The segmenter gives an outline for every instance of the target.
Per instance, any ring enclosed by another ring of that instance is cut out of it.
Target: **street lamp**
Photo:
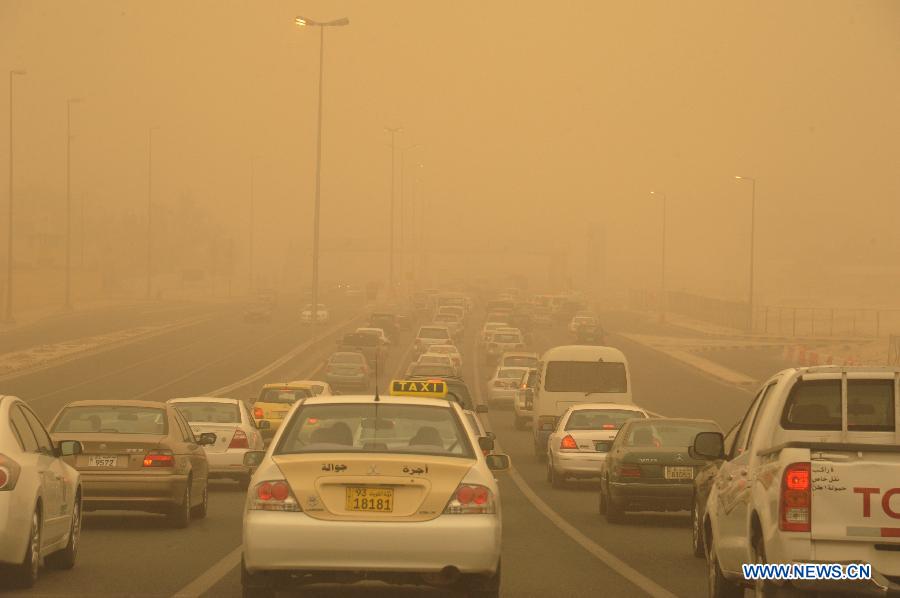
[[[420,147],[422,145],[417,143],[400,149],[400,204],[399,208],[400,214],[399,222],[400,232],[400,268],[402,277],[405,267],[405,258],[407,247],[406,210],[405,197],[405,156],[407,151]]]
[[[666,316],[667,297],[666,286],[666,270],[667,228],[667,197],[665,193],[659,193],[651,191],[650,196],[659,196],[663,199],[661,203],[662,209],[662,228],[661,251],[660,282],[660,322],[665,322]]]
[[[298,15],[295,19],[295,24],[299,27],[320,27],[319,75],[318,100],[317,135],[314,216],[313,262],[312,285],[312,307],[311,311],[312,339],[316,340],[318,329],[318,305],[320,225],[320,184],[321,162],[322,132],[323,78],[324,48],[324,33],[325,27],[334,27],[345,26],[349,24],[349,19],[345,17],[327,22],[318,22]]]
[[[750,233],[750,249],[749,272],[748,299],[748,315],[747,328],[748,332],[752,332],[753,328],[754,296],[754,270],[755,248],[755,189],[756,179],[751,177],[739,176],[735,176],[735,180],[740,181],[749,181],[751,184],[751,210]]]
[[[8,182],[9,190],[8,194],[7,263],[6,287],[7,295],[6,300],[4,322],[13,324],[13,245],[14,187],[13,183],[14,157],[13,128],[13,76],[18,75],[23,76],[27,73],[22,70],[9,70],[9,77],[9,165]]]
[[[395,232],[395,174],[396,170],[395,165],[396,151],[395,136],[404,129],[398,127],[394,128],[386,127],[385,130],[391,134],[391,192],[389,212],[389,235],[390,239],[389,244],[389,296],[394,297],[394,274]]]
[[[152,193],[153,171],[153,132],[160,127],[150,127],[148,131],[148,168],[147,191],[147,214],[146,251],[146,289],[145,294],[148,301],[151,297],[152,288]]]
[[[65,291],[64,310],[72,310],[71,287],[72,220],[71,184],[71,142],[72,138],[71,131],[71,108],[73,104],[82,102],[81,98],[69,98],[67,101],[67,128],[66,151],[66,259]]]

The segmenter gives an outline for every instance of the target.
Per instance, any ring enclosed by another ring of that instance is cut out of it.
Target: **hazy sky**
[[[823,301],[821,294],[840,296],[846,286],[880,304],[890,304],[900,247],[896,226],[900,207],[900,3],[894,0],[721,1],[462,1],[203,1],[0,0],[0,198],[7,187],[7,69],[23,68],[29,75],[15,80],[16,206],[41,198],[61,208],[64,204],[66,98],[85,98],[73,108],[73,193],[99,221],[116,210],[142,214],[146,200],[147,132],[154,125],[155,202],[172,205],[185,194],[209,211],[223,233],[246,245],[250,157],[255,155],[258,257],[278,272],[290,239],[306,251],[311,233],[319,31],[294,27],[296,14],[324,20],[348,15],[350,27],[326,30],[322,229],[327,245],[362,236],[383,248],[387,235],[390,176],[389,126],[403,126],[397,146],[422,145],[406,153],[408,167],[421,161],[419,193],[430,205],[427,231],[440,247],[507,247],[511,241],[572,250],[573,278],[581,278],[588,227],[605,226],[610,285],[653,287],[658,281],[660,206],[649,190],[668,194],[670,287],[741,298],[746,290],[750,186],[733,181],[735,173],[757,177],[758,284],[763,299]],[[344,253],[323,256],[325,271],[352,270],[347,260],[385,271],[382,256]],[[541,257],[497,253],[485,261],[514,271],[547,270]],[[406,168],[407,199],[413,194],[413,168]],[[461,268],[472,259],[466,252],[454,258]]]

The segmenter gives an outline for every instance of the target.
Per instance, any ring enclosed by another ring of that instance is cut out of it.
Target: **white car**
[[[430,351],[419,356],[416,362],[417,364],[426,365],[448,366],[452,368],[456,375],[459,375],[459,371],[455,363],[448,354],[434,353]]]
[[[436,324],[446,326],[450,331],[452,337],[457,338],[463,333],[464,327],[462,318],[458,315],[446,313],[439,313],[434,316],[433,321]]]
[[[243,401],[235,399],[211,397],[172,398],[167,402],[175,406],[188,422],[195,436],[199,438],[202,433],[214,433],[217,439],[214,444],[204,446],[209,466],[208,479],[233,479],[245,490],[249,485],[251,471],[243,462],[245,453],[250,450],[262,450],[265,446],[264,440],[254,420]]]
[[[416,396],[341,396],[312,398],[297,403],[266,453],[248,453],[248,463],[258,463],[243,516],[242,595],[271,597],[284,586],[325,581],[351,583],[364,579],[456,587],[470,596],[500,596],[501,519],[499,489],[492,470],[508,469],[509,457],[482,452],[492,440],[475,438],[459,405],[445,399]]]
[[[488,403],[493,404],[503,402],[511,404],[514,400],[523,377],[527,372],[529,368],[521,367],[498,367],[492,377],[487,384]]]
[[[561,417],[556,428],[550,435],[548,441],[547,479],[555,487],[563,487],[567,478],[598,478],[612,442],[624,422],[630,419],[650,417],[646,411],[632,404],[600,403],[585,403],[571,406]]]
[[[513,402],[513,407],[514,427],[518,430],[526,430],[531,422],[534,406],[534,399],[538,376],[538,369],[534,368],[528,368],[518,383]]]
[[[428,349],[428,353],[434,353],[445,354],[450,356],[460,375],[462,371],[462,357],[457,347],[451,344],[447,344],[443,345],[431,345]]]
[[[329,396],[333,394],[333,390],[329,383],[319,380],[297,380],[289,383],[292,386],[307,387],[317,396]]]
[[[316,320],[320,323],[327,322],[330,316],[328,310],[324,304],[318,304],[318,308],[316,311]],[[312,313],[313,309],[311,304],[305,306],[301,312],[300,317],[301,322],[308,323],[312,322],[313,317]]]
[[[41,563],[52,568],[68,569],[74,566],[79,545],[82,510],[82,486],[79,472],[64,462],[60,457],[82,453],[82,445],[76,441],[53,442],[45,427],[27,405],[17,397],[0,395],[0,565],[4,566],[5,582],[19,588],[32,587],[37,579]]]
[[[384,346],[390,345],[391,342],[387,336],[382,328],[370,327],[361,327],[356,329],[356,333],[364,334],[368,334],[376,337]]]
[[[539,361],[539,357],[537,353],[529,352],[507,352],[502,355],[498,364],[499,367],[514,367],[537,368]]]
[[[508,328],[508,324],[504,322],[486,322],[483,327],[478,340],[479,346],[483,347],[490,338],[491,333],[502,328]]]
[[[451,333],[447,326],[433,324],[429,325],[421,326],[414,342],[414,354],[419,355],[426,352],[431,345],[436,345],[447,344],[451,342]]]
[[[488,364],[496,364],[504,353],[515,351],[523,351],[526,347],[525,341],[520,331],[508,328],[491,332],[485,347],[485,362]]]
[[[574,333],[578,330],[579,327],[588,325],[595,326],[599,324],[598,319],[592,315],[575,315],[571,320],[568,327],[569,332]]]

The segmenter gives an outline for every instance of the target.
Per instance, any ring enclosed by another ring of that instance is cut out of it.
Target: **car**
[[[506,403],[511,404],[514,400],[522,378],[527,372],[529,368],[525,367],[498,367],[492,377],[487,384],[487,396],[489,404]]]
[[[80,473],[63,460],[67,457],[79,454],[83,448],[80,442],[71,440],[53,440],[40,420],[24,401],[16,397],[0,395],[0,562],[6,583],[15,588],[30,588],[36,583],[41,565],[61,569],[69,569],[75,566],[81,532],[83,491]]]
[[[416,361],[417,364],[449,366],[452,368],[453,375],[459,375],[460,373],[458,367],[450,355],[438,353],[429,352],[420,355]]]
[[[703,528],[703,522],[705,521],[708,498],[719,469],[725,459],[714,459],[706,461],[705,465],[701,466],[694,477],[693,486],[693,505],[691,510],[692,546],[692,552],[695,557],[705,558],[706,552],[705,532]],[[737,434],[738,426],[736,425],[724,436],[724,454],[730,454]]]
[[[295,380],[288,383],[293,387],[298,387],[307,388],[311,390],[314,396],[329,396],[334,394],[330,384],[324,381],[318,380]]]
[[[338,340],[337,347],[337,352],[349,352],[360,353],[364,355],[369,366],[373,368],[378,364],[383,364],[386,358],[387,352],[387,347],[378,336],[368,333],[355,332],[345,334]]]
[[[271,321],[272,315],[272,304],[267,302],[260,302],[247,307],[244,312],[244,320],[248,322],[267,322]]]
[[[361,327],[356,329],[356,334],[367,334],[375,337],[382,345],[386,347],[392,344],[390,340],[386,335],[384,330],[380,328],[374,327]]]
[[[485,345],[484,359],[486,364],[491,365],[497,363],[502,355],[507,352],[524,350],[526,346],[524,339],[520,332],[514,329],[502,330],[491,332],[489,338]]]
[[[464,329],[463,320],[459,315],[447,313],[438,313],[433,318],[433,323],[439,325],[446,326],[450,331],[452,338],[457,339],[462,336]]]
[[[244,455],[248,450],[262,450],[265,446],[264,439],[246,405],[242,400],[214,397],[171,398],[167,403],[175,406],[185,418],[197,438],[205,433],[214,433],[217,439],[215,443],[204,447],[209,465],[209,479],[230,479],[236,481],[242,489],[247,489],[252,471],[242,463]]]
[[[379,311],[371,314],[368,321],[368,326],[374,328],[379,328],[383,330],[387,338],[395,338],[399,329],[399,322],[396,314],[392,312],[387,312]]]
[[[332,387],[340,389],[354,389],[362,391],[366,391],[370,388],[373,371],[369,369],[368,363],[365,355],[358,352],[349,352],[344,351],[333,353],[328,359],[325,366],[325,379]]]
[[[313,396],[313,392],[308,385],[279,382],[274,383],[267,383],[262,386],[257,397],[251,398],[248,402],[252,404],[252,414],[257,427],[266,440],[270,439],[281,424],[285,416],[293,404],[298,400]]]
[[[514,367],[537,368],[539,361],[539,357],[536,353],[528,352],[507,352],[502,355],[498,363],[499,367]]]
[[[583,315],[575,314],[572,318],[568,326],[569,333],[576,333],[581,326],[595,326],[599,324],[598,319],[593,315]]]
[[[705,462],[689,450],[696,435],[702,432],[719,432],[719,426],[712,420],[668,418],[629,419],[621,428],[601,465],[599,510],[609,523],[620,523],[628,510],[653,511],[689,511],[692,507],[694,474]]]
[[[63,458],[81,474],[83,493],[82,498],[84,511],[109,510],[127,510],[165,514],[173,527],[186,528],[193,518],[205,518],[208,508],[208,484],[209,464],[204,447],[216,443],[217,436],[211,432],[195,437],[187,421],[174,405],[150,401],[128,400],[82,400],[68,403],[58,413],[49,427],[53,441],[80,440],[83,452]]]
[[[244,509],[241,578],[244,596],[269,597],[281,590],[324,581],[350,584],[363,579],[453,587],[469,596],[499,596],[501,540],[500,495],[494,472],[509,468],[509,457],[501,454],[482,454],[494,442],[475,438],[460,407],[447,399],[412,396],[342,396],[311,398],[298,405],[266,453],[257,453],[258,465]]]
[[[490,338],[491,333],[501,328],[505,328],[509,326],[506,322],[487,321],[483,326],[478,339],[478,348],[483,349]]]
[[[518,430],[526,430],[531,422],[533,415],[535,391],[539,375],[539,370],[535,368],[528,368],[519,381],[513,403],[514,428]]]
[[[437,364],[425,364],[414,362],[409,365],[404,376],[410,378],[436,378],[440,379],[454,377],[456,374],[456,367],[450,364],[441,365]]]
[[[447,326],[431,324],[432,325],[425,325],[420,327],[414,342],[413,351],[416,356],[426,352],[431,345],[436,344],[445,344],[452,343],[452,337],[450,331]]]
[[[464,381],[458,377],[439,377],[423,376],[415,377],[409,377],[410,380],[425,381],[438,381],[442,382],[446,385],[447,391],[445,398],[458,404],[465,410],[472,410],[476,409],[470,390]]]
[[[316,311],[316,321],[319,323],[323,323],[328,322],[330,318],[330,314],[325,305],[320,303]],[[312,304],[306,304],[301,311],[300,318],[301,322],[306,323],[310,323],[314,320],[312,315],[313,309]]]
[[[606,335],[604,329],[598,324],[583,324],[578,326],[575,332],[575,341],[577,344],[598,345],[606,345]]]
[[[464,321],[466,316],[467,312],[466,308],[462,305],[444,305],[438,308],[437,315],[441,315],[445,314],[454,315],[459,317],[461,321]]]
[[[442,354],[450,356],[453,363],[456,367],[459,375],[461,375],[462,369],[462,357],[457,347],[451,344],[447,344],[443,345],[432,345],[428,348],[428,352]]]
[[[650,415],[644,410],[634,405],[609,403],[602,404],[592,403],[572,405],[561,417],[557,426],[548,439],[547,479],[553,487],[562,487],[568,478],[584,479],[600,477],[601,466],[607,455],[613,440],[625,421],[635,418],[646,418]]]

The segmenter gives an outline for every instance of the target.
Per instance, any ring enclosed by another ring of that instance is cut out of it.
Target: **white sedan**
[[[266,453],[248,453],[248,464],[259,463],[246,504],[243,522],[242,584],[244,597],[274,596],[280,589],[324,581],[352,583],[364,579],[378,579],[392,583],[415,583],[461,590],[470,596],[500,596],[501,521],[499,490],[492,471],[509,468],[508,456],[482,453],[491,439],[476,439],[459,405],[445,399],[416,396],[335,396],[311,398],[297,402]]]
[[[416,361],[417,364],[429,365],[446,366],[452,368],[456,375],[460,375],[460,371],[459,368],[450,355],[446,354],[432,352],[429,348],[429,352],[421,354]]]
[[[244,454],[250,450],[262,450],[265,446],[264,440],[244,402],[236,399],[209,397],[194,397],[169,400],[187,420],[197,438],[204,433],[214,433],[217,439],[215,444],[204,446],[209,466],[209,479],[233,479],[245,490],[249,485],[251,470],[243,464]]]
[[[436,345],[431,345],[428,349],[428,353],[437,353],[449,355],[460,374],[462,371],[462,357],[457,347],[451,344],[440,344]]]
[[[645,418],[650,416],[645,410],[631,404],[598,403],[582,403],[570,407],[560,418],[556,428],[550,435],[548,441],[547,480],[555,487],[563,487],[567,478],[600,478],[601,469],[613,440],[624,422],[633,418]]]
[[[511,404],[514,402],[523,377],[532,368],[524,367],[498,367],[492,377],[488,382],[487,388],[488,394],[488,402],[491,404],[502,402],[507,402]]]
[[[18,588],[27,588],[34,585],[42,562],[47,566],[60,569],[69,569],[75,565],[81,531],[82,497],[80,474],[59,457],[82,453],[80,442],[67,440],[54,443],[42,423],[24,402],[15,397],[0,395],[0,565],[4,566],[5,581]]]

